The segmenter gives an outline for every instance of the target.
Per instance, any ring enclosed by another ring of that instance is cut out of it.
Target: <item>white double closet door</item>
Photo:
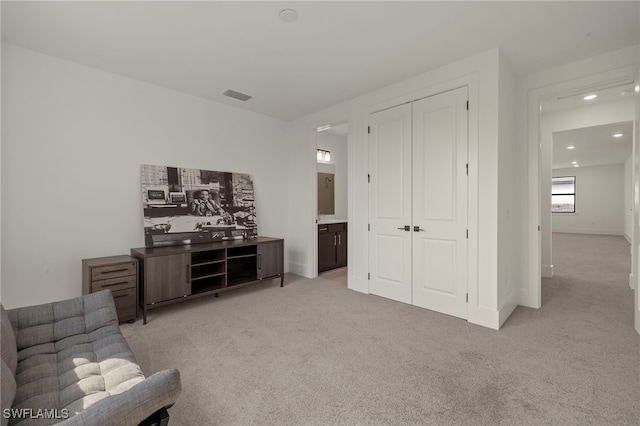
[[[467,319],[468,183],[468,95],[465,87],[370,114],[369,143],[370,199],[369,266],[370,274],[369,293]]]

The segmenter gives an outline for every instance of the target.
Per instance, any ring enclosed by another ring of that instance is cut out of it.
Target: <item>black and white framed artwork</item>
[[[142,164],[141,169],[142,197],[144,220],[145,246],[150,247],[168,245],[188,244],[224,240],[252,238],[257,237],[257,226],[253,180],[251,174],[192,169]]]

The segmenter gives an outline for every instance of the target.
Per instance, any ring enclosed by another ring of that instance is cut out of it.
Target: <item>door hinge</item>
[[[368,231],[370,231],[370,224],[368,224]]]
[[[469,101],[467,101],[466,104],[466,109],[469,110]]]
[[[470,164],[466,163],[466,174],[468,177],[469,173],[469,165]]]
[[[538,225],[538,231],[542,230],[541,229],[540,225],[539,227]]]
[[[469,232],[467,228],[466,230],[466,239],[470,238],[469,237]]]
[[[372,133],[371,132],[371,129],[369,125],[368,127],[368,134]]]
[[[466,303],[468,303],[468,293],[466,293]]]
[[[367,175],[368,183],[370,183],[370,174]]]
[[[370,280],[370,273],[368,273],[368,280]]]

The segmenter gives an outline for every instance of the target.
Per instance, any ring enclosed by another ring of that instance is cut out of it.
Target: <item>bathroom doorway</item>
[[[348,268],[347,264],[348,230],[348,124],[346,120],[317,127],[316,132],[317,149],[316,154],[316,185],[315,189],[316,197],[316,271],[320,277],[343,284],[347,287]]]

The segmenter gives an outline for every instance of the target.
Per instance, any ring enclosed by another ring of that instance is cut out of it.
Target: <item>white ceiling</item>
[[[553,169],[574,167],[572,162],[576,161],[580,167],[615,164],[623,164],[632,153],[633,127],[633,122],[629,121],[557,132],[553,134]],[[622,133],[623,137],[617,138],[611,137],[617,133]],[[568,151],[567,146],[573,146],[576,148]]]
[[[424,1],[340,2],[278,1],[181,1],[45,2],[1,1],[2,41],[150,83],[286,120],[291,120],[494,47],[500,47],[517,73],[521,75],[637,44],[639,40],[640,3],[636,1],[617,2],[607,1],[446,2]],[[277,15],[286,7],[298,11],[299,19],[291,23],[282,22]],[[245,103],[221,95],[228,88],[254,96]]]

